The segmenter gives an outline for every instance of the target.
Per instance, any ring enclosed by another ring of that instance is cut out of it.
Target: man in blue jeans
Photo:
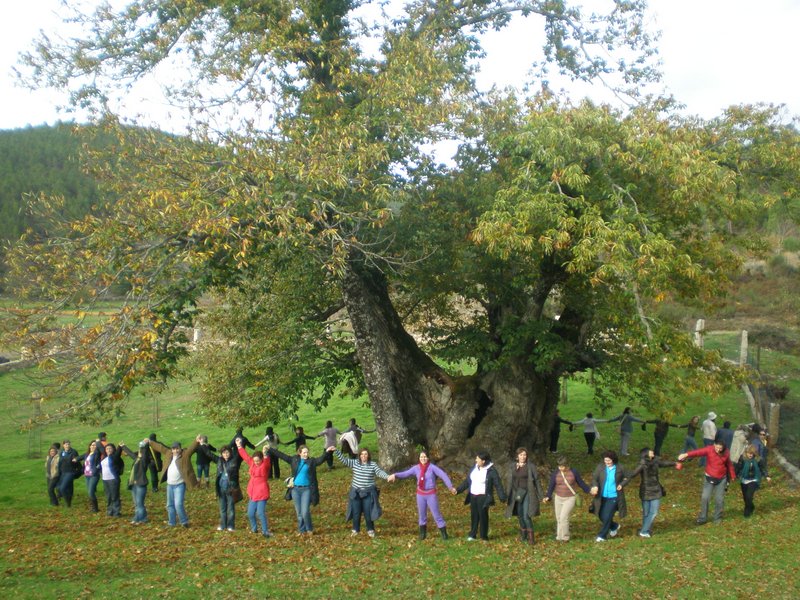
[[[202,436],[198,435],[190,446],[184,451],[180,442],[174,442],[170,448],[156,441],[150,440],[150,446],[162,455],[163,461],[163,468],[160,481],[167,483],[167,493],[166,506],[169,526],[176,526],[178,519],[182,526],[188,528],[189,522],[185,509],[184,502],[187,485],[192,489],[198,487],[198,482],[191,464],[191,457],[196,451],[201,442]]]

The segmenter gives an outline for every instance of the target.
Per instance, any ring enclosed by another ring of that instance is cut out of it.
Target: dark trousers
[[[107,504],[107,516],[120,516],[121,511],[120,490],[120,479],[112,479],[110,480],[103,480],[104,491]]]
[[[558,443],[560,435],[560,429],[555,429],[550,432],[550,439],[549,448],[550,452],[557,452]]]
[[[657,456],[661,456],[662,447],[664,442],[666,438],[666,432],[662,435],[655,434],[654,437],[655,444],[654,445],[654,454]]]
[[[744,517],[750,517],[753,513],[755,508],[754,501],[754,496],[758,488],[758,484],[755,482],[745,484],[741,484],[741,487],[744,504]]]
[[[150,463],[148,467],[149,475],[151,486],[152,491],[155,492],[158,490],[159,480],[159,472],[155,464]]]
[[[59,504],[58,498],[56,494],[56,490],[59,484],[59,477],[57,476],[48,480],[48,493],[51,505],[58,506]]]
[[[488,506],[486,506],[486,495],[470,495],[471,523],[469,537],[474,538],[478,537],[478,531],[481,539],[488,540],[489,519]]]
[[[270,473],[269,477],[272,478],[280,479],[281,475],[280,466],[280,461],[276,458],[270,461]]]
[[[352,511],[352,529],[357,532],[360,531],[360,522],[362,513],[363,513],[367,531],[374,531],[374,524],[371,518],[371,515],[373,506],[372,493],[368,493],[361,497],[357,496],[351,499]]]
[[[71,472],[64,473],[61,473],[58,480],[58,487],[60,495],[65,501],[68,506],[70,507],[74,492],[74,483],[75,475]]]
[[[596,437],[596,435],[593,431],[588,433],[584,433],[585,438],[587,446],[587,454],[593,454],[593,449]]]
[[[620,525],[613,520],[614,515],[618,508],[618,498],[609,498],[603,497],[601,501],[601,505],[598,517],[601,522],[601,528],[598,534],[598,537],[606,539],[610,531],[616,531]]]

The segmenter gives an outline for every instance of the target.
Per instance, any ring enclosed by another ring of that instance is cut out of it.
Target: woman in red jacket
[[[272,535],[269,531],[266,510],[267,501],[270,496],[268,478],[270,471],[270,458],[260,451],[254,451],[252,458],[243,446],[242,439],[237,437],[235,441],[240,456],[249,466],[250,477],[247,488],[247,493],[249,498],[248,513],[252,533],[258,533],[256,516],[261,524],[262,534],[268,538]],[[269,450],[266,445],[263,450]]]

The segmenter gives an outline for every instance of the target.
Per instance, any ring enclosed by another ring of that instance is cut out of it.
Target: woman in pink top
[[[254,451],[252,458],[243,446],[241,437],[235,439],[240,457],[249,465],[250,477],[247,488],[247,493],[249,498],[248,513],[252,533],[258,533],[256,516],[261,524],[262,534],[268,538],[272,535],[269,531],[266,510],[267,501],[270,496],[268,478],[270,471],[270,457],[264,455],[269,447],[264,446],[264,451]]]

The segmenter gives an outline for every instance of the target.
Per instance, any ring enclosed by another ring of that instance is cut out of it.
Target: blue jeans
[[[650,500],[642,500],[642,510],[643,518],[642,527],[640,532],[643,533],[652,534],[652,524],[658,513],[660,505],[661,498]]]
[[[533,529],[533,523],[529,513],[530,512],[529,508],[530,504],[529,494],[526,493],[522,501],[516,503],[517,514],[520,528],[523,529]],[[516,493],[513,488],[510,493]]]
[[[204,476],[207,480],[209,478],[210,468],[209,464],[200,465],[202,464],[197,464],[197,476],[198,480],[202,479]]]
[[[147,513],[145,505],[145,500],[147,492],[147,485],[138,485],[134,484],[132,488],[132,494],[134,506],[134,517],[133,521],[136,523],[145,523],[148,521],[147,517]]]
[[[682,451],[684,453],[690,450],[694,450],[698,449],[698,447],[695,438],[692,436],[686,436],[684,441],[684,445]]]
[[[220,487],[220,494],[218,498],[220,519],[219,523],[219,527],[223,529],[235,529],[235,504],[229,492],[229,487],[224,488]]]
[[[598,534],[598,537],[606,539],[610,531],[616,531],[620,525],[613,520],[614,514],[618,508],[618,498],[609,498],[603,497],[601,501],[601,505],[598,517],[601,522],[601,529]]]
[[[352,529],[357,532],[360,531],[360,526],[361,516],[363,512],[366,525],[368,531],[374,531],[374,524],[371,518],[373,503],[371,493],[367,493],[363,498],[357,497],[351,500],[352,508]]]
[[[182,525],[188,525],[188,517],[185,510],[184,502],[186,487],[185,482],[177,485],[167,485],[167,499],[166,504],[169,526],[176,526],[176,515]]]
[[[268,525],[268,521],[266,513],[267,500],[260,500],[258,501],[250,500],[248,506],[248,518],[250,522],[251,530],[254,534],[258,530],[256,516],[261,523],[262,533],[266,536],[269,532]]]
[[[96,490],[100,479],[99,475],[95,476],[85,477],[87,491],[87,495],[89,499],[97,499]]]
[[[297,516],[298,530],[300,533],[313,531],[313,525],[310,511],[311,495],[311,488],[307,486],[298,487],[296,485],[292,490],[291,494]]]

